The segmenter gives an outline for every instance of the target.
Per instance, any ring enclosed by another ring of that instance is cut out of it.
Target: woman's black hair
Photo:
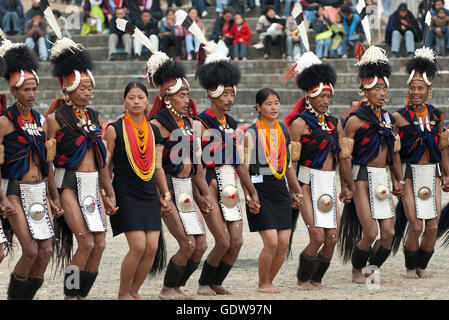
[[[262,88],[264,89],[260,89],[256,94],[256,105],[260,105],[260,107],[271,94],[276,95],[279,100],[280,100],[280,96],[279,95],[274,89],[268,88]]]
[[[263,13],[265,15],[267,14],[270,9],[274,11],[275,11],[275,10],[274,6],[268,5],[265,7],[265,9]]]
[[[125,86],[124,94],[123,98],[126,98],[127,95],[130,90],[134,88],[138,88],[142,90],[148,98],[149,95],[146,86],[140,82],[135,81],[133,82],[128,83],[126,87]]]
[[[192,10],[196,10],[198,14],[198,9],[194,8],[196,7],[193,7],[189,8],[190,9],[186,12],[190,13]]]
[[[168,8],[165,12],[165,16],[164,14],[165,18],[167,16],[169,12],[171,12],[175,13],[175,10],[171,8]]]
[[[224,9],[222,13],[222,17],[227,14],[229,13],[233,14],[233,12],[229,9],[225,8],[227,9]]]

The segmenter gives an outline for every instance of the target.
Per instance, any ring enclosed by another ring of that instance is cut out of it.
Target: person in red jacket
[[[244,61],[248,60],[247,59],[247,49],[249,45],[250,40],[252,36],[250,28],[243,18],[241,14],[237,14],[234,16],[235,22],[230,32],[233,36],[233,54],[234,60],[239,60],[239,58]]]

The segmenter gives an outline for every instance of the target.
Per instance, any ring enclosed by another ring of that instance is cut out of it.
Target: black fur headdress
[[[205,64],[199,66],[197,70],[197,75],[199,79],[201,86],[207,90],[218,87],[220,85],[232,87],[237,86],[240,81],[241,75],[238,65],[233,64],[226,60],[220,60],[208,62],[207,58]]]

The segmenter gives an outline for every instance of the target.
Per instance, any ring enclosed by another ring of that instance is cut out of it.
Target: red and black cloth
[[[408,105],[397,111],[409,124],[406,125],[399,128],[401,141],[401,152],[400,150],[401,161],[407,163],[414,164],[418,163],[427,149],[429,150],[430,162],[433,163],[439,163],[442,159],[442,154],[439,145],[439,136],[438,134],[440,121],[443,121],[443,114],[440,110],[429,104],[427,105],[428,113],[430,132],[424,127],[423,131],[418,123],[418,118],[412,106]]]
[[[367,122],[356,131],[354,139],[354,145],[352,163],[363,166],[376,158],[379,152],[379,147],[387,148],[388,152],[388,164],[391,165],[393,161],[395,137],[393,127],[395,120],[393,116],[387,111],[381,109],[381,115],[382,123],[385,123],[390,126],[382,125],[379,119],[372,109],[364,103],[360,108],[350,114],[349,118],[354,115]]]
[[[310,128],[310,133],[302,136],[300,141],[302,145],[300,160],[298,162],[300,165],[314,169],[321,169],[327,158],[329,153],[331,152],[335,165],[339,159],[340,148],[338,142],[338,129],[337,131],[338,120],[332,116],[325,116],[325,120],[330,130],[330,131],[323,130],[319,124],[318,118],[308,111],[304,111],[295,118],[301,117],[305,121]]]
[[[72,108],[65,103],[55,110],[55,117],[61,128],[56,134],[57,146],[54,162],[55,167],[60,167],[71,170],[76,170],[81,164],[84,157],[88,150],[93,150],[97,167],[101,168],[105,167],[106,161],[106,149],[102,139],[101,125],[99,122],[99,113],[87,107],[86,110],[87,114],[93,125],[95,125],[95,130],[87,132],[78,126],[78,120]]]
[[[15,104],[6,110],[4,114],[13,124],[16,130],[4,136],[3,142],[5,153],[5,161],[1,168],[2,178],[11,179],[22,180],[23,176],[29,171],[32,157],[36,154],[38,155],[40,162],[40,168],[43,178],[48,177],[49,165],[46,161],[47,153],[46,144],[46,135],[44,131],[39,131],[39,135],[32,135],[22,129],[23,124],[23,118]],[[31,113],[38,128],[41,128],[43,124],[41,114],[31,108]]]

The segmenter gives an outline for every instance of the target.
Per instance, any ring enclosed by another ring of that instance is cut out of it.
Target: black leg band
[[[358,269],[362,269],[366,267],[367,262],[372,250],[371,249],[367,251],[366,251],[359,249],[357,245],[355,245],[353,250],[352,257],[352,264],[354,268]]]
[[[319,254],[316,261],[314,273],[313,274],[311,280],[318,283],[321,283],[322,279],[328,268],[330,264],[331,259],[326,258],[322,256]]]
[[[306,282],[310,280],[315,267],[316,257],[312,257],[307,255],[302,252],[300,255],[299,263],[299,267],[297,273],[297,277],[300,282]]]
[[[167,267],[164,279],[164,286],[170,288],[175,288],[179,286],[181,278],[182,278],[187,267],[187,265],[182,266],[175,264],[171,258]]]
[[[42,278],[29,278],[27,281],[28,285],[27,290],[25,295],[24,300],[33,300],[36,293],[41,287],[44,281],[44,279]]]
[[[199,279],[199,285],[204,286],[210,285],[218,269],[218,265],[217,267],[210,266],[207,261],[208,260],[205,260],[203,266],[202,272]]]
[[[199,263],[195,262],[191,259],[189,259],[187,263],[187,266],[184,273],[182,278],[180,279],[179,286],[185,286],[185,285],[187,281],[194,272],[198,269]]]
[[[430,252],[426,251],[421,248],[419,248],[418,267],[419,268],[423,270],[427,268],[428,263],[432,256],[434,252],[435,251]]]
[[[217,271],[211,281],[211,285],[221,286],[225,278],[226,278],[232,267],[233,266],[223,262],[220,262]]]
[[[379,268],[381,267],[391,253],[391,249],[387,249],[381,245],[380,245],[377,250],[375,254],[370,258],[369,264],[372,265],[376,266]]]
[[[77,298],[80,290],[81,285],[80,272],[78,272],[76,266],[74,269],[74,266],[68,266],[65,272],[64,279],[64,294],[66,297],[73,298]]]
[[[412,270],[414,270],[416,269],[418,265],[419,251],[409,251],[404,245],[405,268]]]
[[[18,276],[13,272],[11,275],[7,293],[8,297],[8,299],[13,300],[25,300],[28,286],[28,282],[26,277],[22,277]]]
[[[86,298],[88,295],[97,277],[99,271],[95,272],[91,272],[84,270],[85,271],[80,271],[80,289],[78,295],[78,297],[82,298]]]

